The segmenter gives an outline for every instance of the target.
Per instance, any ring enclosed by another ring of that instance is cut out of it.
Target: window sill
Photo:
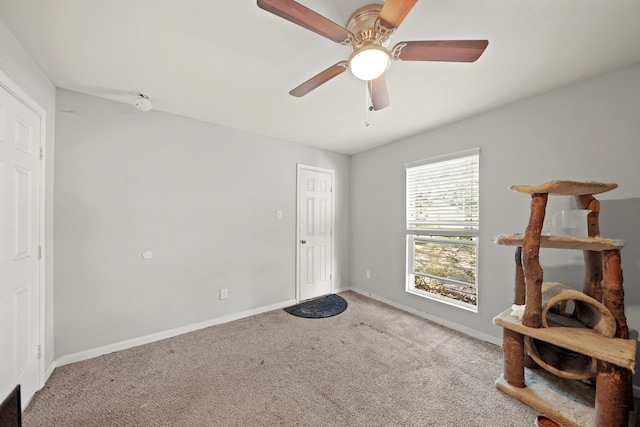
[[[475,313],[479,312],[477,306],[466,303],[432,293],[415,289],[406,289],[407,293],[435,301],[448,305],[471,312]]]

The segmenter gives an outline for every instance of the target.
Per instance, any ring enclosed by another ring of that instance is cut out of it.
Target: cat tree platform
[[[507,309],[493,319],[494,324],[509,330],[565,348],[594,358],[599,360],[603,360],[633,371],[635,367],[636,341],[629,339],[605,337],[595,330],[582,327],[556,327],[530,328],[523,325],[521,320],[511,316],[511,309]]]
[[[625,243],[623,240],[598,237],[591,237],[581,238],[562,236],[540,236],[540,248],[565,249],[570,249],[596,251],[622,249]],[[494,243],[500,245],[521,247],[523,244],[524,235],[498,235],[494,237]]]
[[[515,387],[508,383],[502,375],[495,383],[496,388],[545,414],[549,417],[566,426],[585,427],[598,427],[596,412],[593,403],[595,399],[595,393],[592,387],[580,382],[571,382],[561,381],[556,377],[540,369],[526,369],[525,370],[525,380],[528,386],[521,388]]]
[[[525,185],[512,185],[510,189],[517,192],[529,194],[547,194],[563,196],[570,196],[591,195],[598,194],[612,190],[619,186],[615,183],[580,182],[578,181],[558,180],[535,186]]]

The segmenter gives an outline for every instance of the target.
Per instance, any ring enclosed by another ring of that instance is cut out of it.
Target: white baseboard
[[[110,353],[127,349],[165,339],[213,326],[255,315],[274,310],[281,309],[297,303],[294,299],[282,302],[210,320],[141,337],[112,344],[60,357],[51,364],[47,372],[46,378],[53,373],[53,368],[101,356]]]
[[[353,287],[349,289],[363,295],[392,306],[399,309],[423,318],[478,339],[500,346],[502,345],[502,339],[486,334],[470,328],[433,315],[427,312],[416,309],[397,302],[358,288]]]
[[[46,383],[53,372],[56,366],[57,366],[57,363],[54,359],[48,366],[45,371],[43,380],[42,385],[43,387],[45,383]]]
[[[339,294],[339,293],[351,290],[351,288],[347,287],[340,287],[332,290],[334,294]]]

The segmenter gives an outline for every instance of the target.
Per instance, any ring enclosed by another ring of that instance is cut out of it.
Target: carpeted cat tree
[[[497,388],[546,414],[567,426],[584,427],[594,426],[609,427],[627,427],[632,403],[632,374],[635,365],[636,341],[630,339],[624,311],[624,294],[620,252],[625,242],[600,237],[599,222],[600,202],[592,195],[616,189],[617,184],[567,181],[553,181],[539,186],[511,186],[512,190],[531,195],[531,214],[525,234],[512,236],[500,235],[495,238],[495,243],[516,247],[515,259],[516,265],[515,296],[514,306],[494,318],[494,324],[503,327],[503,343],[504,365],[503,375],[495,382]],[[588,237],[584,238],[565,236],[541,236],[548,195],[573,196],[579,209],[588,209],[587,223]],[[560,283],[543,282],[543,272],[539,260],[540,248],[575,249],[583,250],[586,274],[582,292]],[[524,307],[523,313],[517,313]]]

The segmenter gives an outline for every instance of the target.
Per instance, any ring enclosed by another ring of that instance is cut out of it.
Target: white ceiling
[[[365,84],[346,72],[301,98],[290,97],[288,91],[331,65],[348,58],[351,50],[256,7],[256,0],[0,0],[0,19],[5,22],[57,87],[130,103],[135,90],[150,94],[154,109],[343,153],[352,154],[434,128],[512,102],[640,61],[640,0],[420,0],[391,39],[391,44],[412,40],[487,39],[490,46],[476,63],[393,62],[385,75],[392,106],[366,115]],[[305,0],[299,2],[343,26],[353,11],[372,0]]]

